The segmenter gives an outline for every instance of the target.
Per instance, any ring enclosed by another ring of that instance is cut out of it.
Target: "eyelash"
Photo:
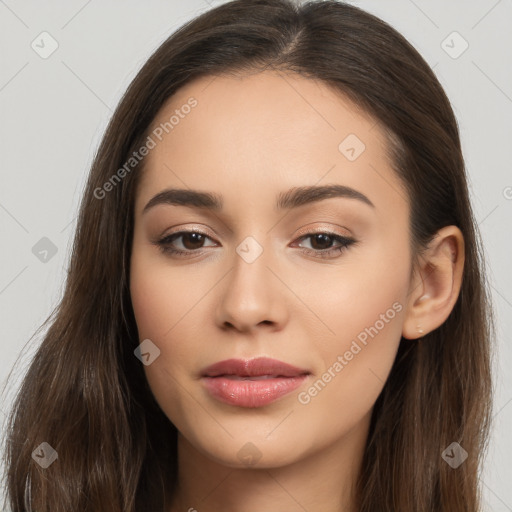
[[[319,250],[301,248],[303,252],[314,257],[321,258],[336,258],[336,253],[341,254],[350,246],[358,243],[355,239],[339,235],[326,231],[308,233],[299,237],[300,241],[307,239],[315,235],[327,235],[342,245],[331,249]],[[194,234],[199,234],[207,238],[211,237],[200,231],[192,230],[190,231],[180,231],[166,236],[161,239],[154,242],[163,253],[178,257],[189,257],[192,253],[196,253],[201,250],[182,250],[173,248],[169,245],[176,239],[178,239],[185,235]]]

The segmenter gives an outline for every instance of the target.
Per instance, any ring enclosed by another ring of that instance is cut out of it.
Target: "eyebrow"
[[[296,208],[309,204],[331,198],[345,198],[358,200],[363,203],[375,209],[375,205],[362,193],[350,187],[341,185],[326,185],[324,186],[313,186],[295,187],[285,192],[281,192],[277,197],[276,206],[277,210],[287,210]],[[213,193],[189,189],[166,189],[157,194],[147,203],[142,212],[142,215],[155,206],[162,204],[174,205],[199,208],[214,211],[220,211],[223,207],[223,197]]]

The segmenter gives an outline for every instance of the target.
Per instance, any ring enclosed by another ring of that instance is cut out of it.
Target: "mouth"
[[[232,380],[249,380],[253,381],[260,380],[274,379],[283,378],[294,378],[292,377],[288,377],[281,375],[265,375],[251,376],[247,376],[223,374],[224,375],[219,375],[211,378],[223,377]]]
[[[238,359],[229,359],[220,361],[205,368],[201,373],[201,377],[235,376],[242,377],[265,377],[269,378],[286,377],[295,377],[310,373],[307,369],[303,369],[284,362],[279,360],[265,357],[260,357],[248,360]]]
[[[210,366],[201,372],[201,379],[207,392],[214,398],[221,402],[236,406],[250,408],[261,407],[271,403],[288,394],[303,384],[307,379],[311,372],[274,359],[264,358],[257,358],[250,360],[231,359],[222,361]]]

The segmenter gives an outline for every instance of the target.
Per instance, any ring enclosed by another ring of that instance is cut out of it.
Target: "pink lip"
[[[218,362],[204,369],[201,374],[206,390],[215,398],[225,403],[242,407],[258,407],[266,405],[289,393],[301,385],[307,378],[310,373],[308,370],[301,369],[278,360],[263,357],[250,360],[230,359]]]

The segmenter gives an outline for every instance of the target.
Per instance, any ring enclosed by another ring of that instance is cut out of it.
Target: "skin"
[[[269,70],[237,77],[203,77],[184,86],[167,103],[153,122],[153,128],[164,122],[192,96],[199,104],[150,151],[136,197],[130,289],[140,340],[148,338],[160,349],[160,356],[144,368],[152,392],[166,415],[178,429],[179,487],[171,511],[245,512],[354,511],[353,488],[361,463],[373,406],[388,377],[402,336],[412,342],[445,322],[458,297],[463,267],[464,243],[460,230],[452,225],[441,229],[413,274],[408,229],[410,209],[405,191],[387,159],[385,135],[379,124],[338,92],[319,81]],[[266,406],[249,409],[221,403],[206,392],[198,375],[209,364],[228,358],[252,358],[261,356],[276,358],[312,372],[301,388]],[[288,211],[274,209],[277,194],[296,186],[346,184],[370,198],[373,208],[356,199],[333,197]],[[224,209],[215,212],[162,203],[142,213],[143,208],[154,195],[169,187],[198,189],[224,196]],[[395,313],[344,367],[306,405],[298,400],[299,392],[305,392],[350,348],[353,341],[391,308]],[[181,257],[163,253],[154,241],[182,229],[207,233],[202,245],[189,237],[176,238],[171,246],[191,252],[191,256]],[[353,238],[358,242],[324,259],[311,254],[340,245],[336,240],[318,241],[305,233],[330,233]],[[355,134],[367,146],[357,159],[350,162],[337,146],[350,134]],[[248,235],[256,239],[264,251],[250,264],[235,251]],[[238,454],[251,449],[256,463],[250,466]]]

